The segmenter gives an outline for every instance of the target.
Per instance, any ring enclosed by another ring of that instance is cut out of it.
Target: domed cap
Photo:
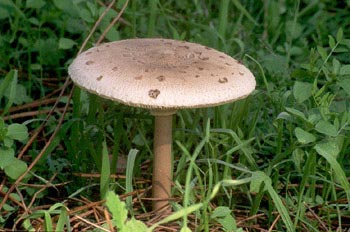
[[[78,56],[69,67],[69,73],[73,81],[79,86],[102,97],[133,106],[154,109],[167,109],[198,108],[219,105],[246,97],[255,89],[255,78],[249,70],[239,62],[227,55],[211,48],[198,44],[167,39],[130,39],[102,44],[89,49]]]

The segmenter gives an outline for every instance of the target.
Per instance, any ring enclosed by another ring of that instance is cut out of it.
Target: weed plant
[[[0,174],[2,178],[0,186],[0,229],[57,230],[76,231],[86,229],[102,231],[117,227],[122,231],[169,230],[194,231],[347,231],[350,227],[349,219],[350,189],[349,181],[350,169],[350,39],[349,20],[350,1],[316,0],[218,1],[182,0],[116,1],[87,41],[85,49],[95,45],[101,36],[105,42],[137,37],[160,37],[191,41],[218,49],[241,61],[254,72],[258,87],[251,96],[238,102],[214,108],[179,111],[174,122],[174,194],[173,214],[157,222],[151,221],[150,203],[147,199],[150,192],[153,122],[147,111],[124,106],[90,95],[66,82],[68,66],[111,1],[43,0],[2,0],[0,4]],[[84,206],[103,204],[99,199],[106,199],[111,216],[104,209],[104,219],[99,223]],[[103,36],[103,32],[126,4],[125,10],[118,22]],[[123,202],[115,194],[122,196]],[[93,178],[98,173],[99,179]]]

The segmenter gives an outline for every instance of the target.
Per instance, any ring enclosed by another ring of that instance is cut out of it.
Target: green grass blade
[[[302,202],[304,195],[305,187],[307,183],[307,181],[313,172],[314,172],[316,163],[316,157],[315,152],[311,152],[308,156],[308,157],[305,163],[304,168],[303,175],[301,180],[299,189],[297,206],[297,210],[294,222],[295,227],[297,225],[301,214],[303,209]]]
[[[245,16],[253,23],[257,26],[258,24],[256,20],[255,22],[255,20],[251,15],[240,2],[239,0],[232,0],[233,3],[240,12]]]
[[[45,211],[44,214],[44,223],[45,231],[53,231],[52,220],[50,215],[49,212]]]
[[[188,204],[189,206],[191,187],[192,171],[194,170],[196,165],[195,163],[196,159],[200,153],[206,143],[208,142],[209,136],[210,120],[208,120],[207,123],[206,127],[205,136],[201,141],[196,147],[194,153],[191,155],[190,153],[181,143],[177,142],[180,148],[184,153],[189,158],[190,162],[187,172],[186,176],[185,191],[184,197],[183,204],[186,208]],[[187,225],[187,217],[184,216],[184,225]]]
[[[270,183],[265,182],[265,185],[269,194],[273,201],[275,206],[280,214],[283,221],[286,227],[287,231],[291,232],[295,231],[295,228],[289,215],[288,212],[287,208],[284,206],[282,201],[279,196]]]
[[[101,169],[100,186],[100,195],[101,199],[105,199],[107,193],[109,189],[110,175],[110,164],[107,147],[106,141],[104,141],[102,147],[102,165]]]
[[[64,228],[65,224],[67,227],[66,231],[71,231],[69,217],[68,212],[65,206],[63,206],[61,207],[61,211],[56,227],[56,231],[65,231]]]
[[[128,154],[126,172],[126,193],[129,193],[133,191],[132,180],[134,167],[135,165],[136,154],[137,156],[138,150],[136,149],[131,149]],[[128,209],[131,209],[129,210],[132,214],[132,196],[128,196],[126,199],[126,204]]]
[[[273,201],[274,205],[281,216],[282,219],[286,227],[287,231],[291,232],[295,232],[295,228],[290,217],[287,209],[284,205],[280,197],[273,187],[271,178],[261,171],[257,171],[253,173],[252,178],[251,185],[250,187],[251,191],[258,191],[262,189],[260,187],[263,183],[265,186],[265,188],[268,192]]]
[[[151,226],[147,231],[147,232],[151,232],[152,231],[158,226],[165,223],[176,220],[182,217],[186,217],[191,213],[201,208],[203,204],[204,203],[199,203],[185,208],[183,208],[177,211],[160,221]]]
[[[319,154],[324,158],[325,158],[330,165],[334,172],[336,178],[339,182],[340,184],[343,188],[347,196],[349,203],[350,201],[350,185],[348,180],[344,171],[336,159],[335,153],[334,155],[335,146],[332,146],[333,142],[327,142],[329,143],[317,144],[314,147],[318,154]]]
[[[219,15],[219,28],[218,30],[219,34],[224,41],[225,43],[226,35],[227,26],[228,16],[228,12],[229,4],[230,0],[222,0],[220,4]]]
[[[73,124],[71,129],[70,140],[69,139],[71,148],[68,151],[69,158],[75,163],[77,162],[77,159],[75,155],[79,153],[79,146],[78,146],[81,139],[80,132],[81,134],[81,122],[80,120],[76,120]],[[73,102],[73,106],[72,115],[73,119],[80,119],[81,115],[82,103],[80,99],[81,97],[81,89],[79,88],[74,88],[72,98]]]
[[[157,12],[157,8],[158,0],[149,0],[149,12],[150,14],[148,24],[148,37],[153,37],[155,33],[156,22]]]
[[[229,134],[240,148],[248,162],[252,167],[253,170],[257,170],[258,168],[258,166],[256,162],[254,157],[252,156],[252,152],[246,147],[244,143],[233,130],[229,129],[211,129],[211,132],[220,133],[225,133]]]

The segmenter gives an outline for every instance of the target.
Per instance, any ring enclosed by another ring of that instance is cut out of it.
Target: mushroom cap
[[[159,110],[168,110],[186,108],[198,108],[219,105],[237,100],[248,96],[255,88],[256,83],[253,74],[241,63],[227,55],[211,48],[198,44],[168,39],[128,39],[119,41],[106,43],[91,48],[77,56],[68,69],[69,75],[76,84],[86,90],[102,97],[133,106]]]

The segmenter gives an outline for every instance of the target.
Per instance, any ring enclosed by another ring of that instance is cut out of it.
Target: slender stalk
[[[171,154],[172,146],[172,114],[169,115],[156,115],[155,118],[154,146],[153,172],[152,189],[152,193],[155,200],[153,203],[153,209],[156,210],[164,207],[170,203],[168,199],[171,195],[172,171],[172,152]]]

